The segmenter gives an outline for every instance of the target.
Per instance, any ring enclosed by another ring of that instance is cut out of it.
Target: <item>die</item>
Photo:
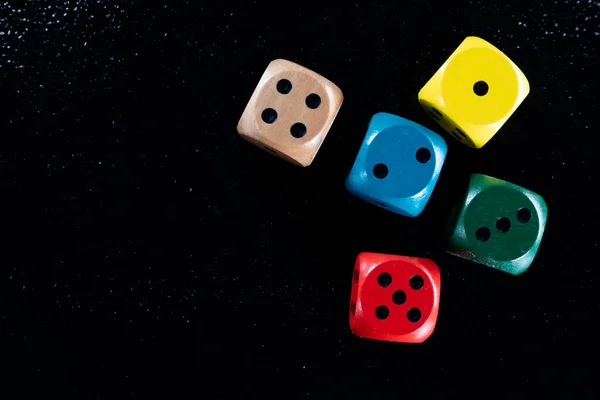
[[[449,223],[449,253],[513,275],[519,275],[529,268],[540,246],[547,219],[547,205],[540,195],[516,185],[496,178],[480,174],[472,174],[462,206],[455,209]]]
[[[421,343],[430,337],[435,328],[439,307],[441,284],[439,267],[431,259],[396,255],[362,252],[357,257],[353,273],[350,307],[350,330],[359,337],[385,341],[412,343]]]
[[[472,148],[481,148],[496,134],[529,94],[529,84],[527,78],[514,62],[498,49],[481,38],[471,36],[466,38],[418,93],[418,100],[427,113],[457,140]]]
[[[241,137],[259,147],[293,164],[306,167],[312,163],[335,119],[343,101],[343,93],[335,84],[318,74],[293,62],[277,58],[268,65],[243,112],[236,128]]]
[[[392,114],[380,112],[375,114],[371,119],[364,139],[349,173],[346,178],[345,188],[354,195],[377,206],[404,216],[416,217],[423,211],[436,184],[446,157],[447,145],[443,138],[434,132],[414,122]]]

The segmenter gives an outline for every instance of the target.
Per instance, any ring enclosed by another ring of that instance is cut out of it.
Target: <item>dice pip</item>
[[[423,211],[437,182],[446,156],[447,146],[443,138],[434,132],[414,122],[395,115],[380,112],[374,115],[370,121],[365,137],[346,180],[346,188],[352,194],[377,206],[407,217],[416,217]]]
[[[364,252],[359,254],[356,260],[352,278],[352,286],[350,306],[350,329],[356,336],[377,340],[410,343],[421,343],[430,337],[435,328],[439,307],[441,284],[439,267],[431,259]]]
[[[293,62],[278,58],[270,63],[263,74],[238,123],[237,130],[241,137],[261,148],[287,161],[300,166],[307,167],[312,163],[334,121],[343,101],[343,93],[335,84],[318,74]]]
[[[464,40],[420,91],[418,97],[420,103],[427,113],[457,140],[472,148],[481,148],[494,136],[525,99],[530,90],[528,80],[516,64],[497,48],[483,39],[471,36]]]
[[[540,195],[516,185],[496,178],[480,174],[473,174],[470,178],[469,186],[465,194],[463,204],[455,210],[449,224],[449,253],[513,275],[519,275],[529,268],[540,246],[547,219],[547,205]]]

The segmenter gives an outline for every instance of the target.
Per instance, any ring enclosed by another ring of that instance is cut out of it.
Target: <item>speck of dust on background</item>
[[[35,52],[43,52],[48,45],[52,45],[52,50],[57,50],[56,58],[63,54],[76,52],[90,45],[89,40],[112,30],[119,30],[129,9],[134,2],[103,0],[65,0],[60,4],[50,4],[37,0],[27,0],[17,3],[5,1],[0,3],[0,73],[5,73],[9,69],[25,69],[31,67],[26,60],[35,60]],[[600,38],[600,1],[590,0],[564,0],[551,2],[531,4],[528,14],[514,16],[514,23],[537,36],[545,36],[555,40],[564,37],[578,38],[591,31],[595,37]],[[588,47],[582,44],[585,54]],[[481,7],[486,8],[482,1]]]
[[[27,0],[23,2],[10,2],[6,1],[0,3],[0,71],[11,69],[26,69],[32,66],[26,62],[37,53],[42,53],[51,45],[56,52],[55,57],[59,59],[61,54],[72,53],[87,47],[89,40],[110,30],[119,30],[127,10],[121,1],[99,0],[65,0],[60,4],[47,4],[47,2],[36,0]]]
[[[43,52],[44,46],[52,42],[63,48],[62,52],[71,53],[88,46],[88,40],[107,31],[120,29],[132,2],[104,0],[65,0],[60,4],[52,5],[40,0],[26,0],[17,4],[7,1],[0,3],[0,69],[29,67],[23,60],[29,57],[28,51]],[[589,31],[596,37],[600,38],[600,1],[590,0],[565,0],[552,2],[531,4],[528,14],[514,16],[514,22],[519,26],[531,30],[535,34],[558,38],[563,37],[579,37]],[[32,40],[36,43],[27,43]],[[69,38],[63,42],[59,41]]]

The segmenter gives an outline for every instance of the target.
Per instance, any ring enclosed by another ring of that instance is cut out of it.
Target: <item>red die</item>
[[[363,252],[358,255],[354,268],[350,309],[350,328],[355,335],[366,338],[397,342],[420,343],[426,340],[434,330],[438,314],[440,294],[440,274],[438,266],[431,259]]]

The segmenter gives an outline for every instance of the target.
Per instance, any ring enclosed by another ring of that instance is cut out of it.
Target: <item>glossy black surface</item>
[[[1,358],[7,370],[0,388],[2,398],[28,398],[33,393],[82,399],[148,398],[149,393],[172,399],[193,398],[252,398],[275,392],[280,398],[364,395],[373,398],[448,396],[535,392],[543,397],[590,398],[598,391],[592,379],[598,311],[598,152],[594,142],[598,131],[597,51],[600,38],[600,3],[593,1],[530,2],[518,1],[396,2],[387,6],[364,1],[336,4],[176,1],[65,1],[0,2],[0,189],[3,200],[0,223],[4,230],[0,268]],[[434,193],[424,213],[416,219],[400,217],[347,194],[343,184],[373,113],[393,112],[442,133],[417,102],[417,92],[466,35],[478,35],[499,47],[520,66],[531,82],[531,94],[497,136],[479,151],[471,151],[447,135],[448,157]],[[514,277],[446,255],[441,241],[448,216],[471,171],[517,183],[544,196],[549,208],[547,229],[537,257],[525,275]],[[311,168],[292,166],[238,138],[235,126],[267,63],[283,57],[317,71],[340,86],[346,96],[341,111]],[[360,250],[432,257],[442,270],[441,307],[436,331],[423,345],[383,343],[355,338],[348,329],[349,296],[354,258]]]

